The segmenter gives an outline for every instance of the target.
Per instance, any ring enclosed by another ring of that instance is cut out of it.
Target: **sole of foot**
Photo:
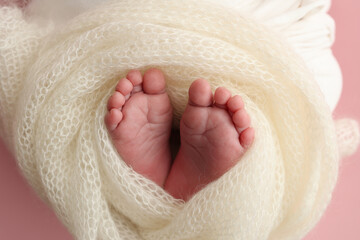
[[[168,174],[171,162],[171,156],[169,148],[169,139],[171,131],[172,117],[172,109],[169,98],[166,92],[166,84],[164,75],[159,69],[149,69],[142,75],[140,71],[136,70],[132,70],[127,74],[126,78],[119,80],[115,91],[109,99],[107,107],[108,111],[105,117],[105,123],[114,144],[119,154],[126,163],[137,172],[141,174],[162,187]]]
[[[223,87],[218,87],[213,95],[209,83],[203,79],[198,79],[192,83],[189,89],[189,101],[181,120],[180,125],[181,146],[165,184],[165,188],[170,194],[176,198],[187,200],[194,194],[209,183],[219,178],[239,161],[248,148],[252,145],[255,135],[254,129],[250,127],[251,123],[251,119],[244,107],[244,103],[239,95],[231,96],[230,91]]]

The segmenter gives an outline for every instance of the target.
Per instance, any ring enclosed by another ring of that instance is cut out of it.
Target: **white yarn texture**
[[[123,0],[102,5],[75,18],[62,27],[42,27],[27,22],[18,8],[0,7],[0,134],[16,157],[23,174],[42,199],[49,204],[76,239],[241,239],[245,240],[272,239],[301,239],[318,221],[329,203],[337,178],[339,159],[339,152],[335,128],[330,109],[312,75],[301,58],[286,43],[270,30],[246,16],[240,16],[230,9],[207,1]],[[187,90],[193,80],[201,77],[209,80],[213,89],[223,85],[243,98],[257,133],[252,147],[235,167],[199,192],[186,203],[173,198],[158,186],[135,172],[123,162],[113,146],[104,125],[103,118],[106,112],[106,102],[117,82],[130,69],[137,68],[143,71],[156,66],[166,74],[167,90],[174,108],[174,125],[176,127],[187,102]]]
[[[228,8],[244,16],[249,16],[275,31],[277,36],[285,39],[303,59],[320,87],[330,108],[334,110],[340,98],[342,87],[342,78],[341,71],[336,59],[334,57],[331,48],[335,38],[335,26],[334,21],[328,13],[332,0],[230,0],[205,0],[212,4],[216,3]],[[42,21],[52,21],[56,24],[63,24],[75,16],[110,0],[31,0],[31,3],[26,10],[30,16],[35,16]]]

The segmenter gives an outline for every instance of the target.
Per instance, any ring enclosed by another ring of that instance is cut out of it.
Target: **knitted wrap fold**
[[[239,239],[248,240],[271,239],[301,239],[318,221],[329,203],[337,178],[340,155],[345,156],[356,150],[359,137],[356,123],[346,119],[336,125],[341,127],[336,131],[330,108],[304,61],[289,44],[273,31],[246,15],[240,15],[231,9],[213,2],[194,0],[175,1],[155,0],[124,0],[107,3],[81,14],[62,26],[42,26],[28,22],[19,9],[8,7],[0,7],[0,134],[14,154],[25,177],[41,198],[50,205],[76,239],[167,239]],[[187,203],[173,198],[160,187],[135,172],[125,164],[117,153],[106,130],[103,119],[106,112],[106,102],[119,79],[125,76],[128,70],[136,68],[144,71],[152,66],[162,70],[166,76],[167,90],[174,109],[174,127],[178,126],[179,120],[187,102],[187,91],[192,81],[198,78],[208,79],[213,89],[219,86],[227,87],[231,92],[242,96],[256,132],[255,142],[234,168],[196,194]]]

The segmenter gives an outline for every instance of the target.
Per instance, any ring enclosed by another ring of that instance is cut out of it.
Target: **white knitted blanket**
[[[155,240],[200,239],[239,239],[243,240],[276,239],[301,239],[318,221],[327,207],[337,179],[339,156],[349,154],[356,149],[359,136],[355,123],[347,120],[339,121],[337,133],[328,104],[304,62],[280,36],[245,14],[241,15],[231,9],[211,1],[191,0],[176,1],[154,0],[122,0],[105,4],[78,16],[62,26],[42,26],[28,22],[18,8],[0,7],[0,134],[14,154],[25,177],[41,198],[49,204],[76,239],[151,239]],[[118,80],[134,67],[143,70],[156,66],[165,73],[170,98],[174,108],[175,128],[187,103],[187,90],[192,81],[200,77],[210,80],[212,88],[224,86],[243,97],[257,134],[254,144],[237,165],[219,179],[206,187],[185,203],[170,196],[160,187],[135,172],[123,162],[113,146],[104,125],[103,118],[106,111],[106,102]]]

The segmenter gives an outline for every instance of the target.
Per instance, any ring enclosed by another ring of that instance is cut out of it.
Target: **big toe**
[[[165,91],[166,84],[164,74],[159,69],[153,68],[146,71],[143,78],[143,89],[145,93],[150,94],[157,94],[164,93]]]
[[[213,96],[210,85],[206,80],[202,79],[199,79],[194,81],[191,85],[189,89],[189,103],[192,105],[204,107],[211,106],[213,102]]]

